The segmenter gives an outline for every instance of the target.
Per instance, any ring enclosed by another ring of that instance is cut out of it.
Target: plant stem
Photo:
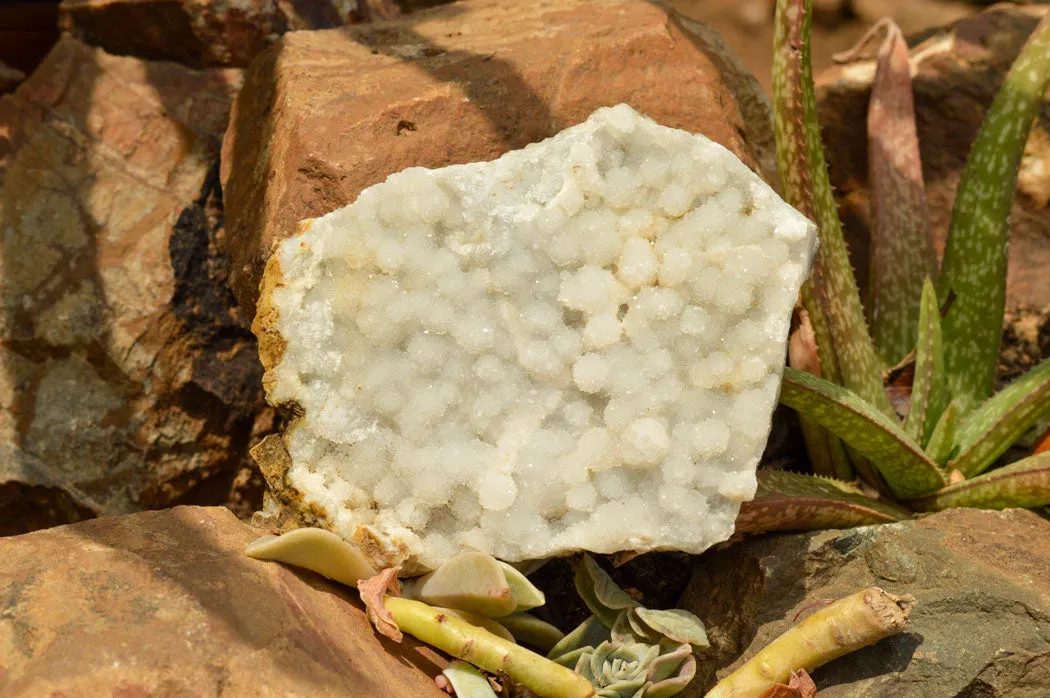
[[[1050,82],[1050,15],[1038,25],[1012,66],[975,139],[957,193],[943,263],[939,294],[943,301],[952,291],[956,298],[944,321],[945,359],[949,386],[954,399],[959,400],[963,416],[992,393],[1004,314],[1010,213],[1014,198],[1018,173],[1028,134]]]
[[[814,613],[779,637],[715,686],[705,698],[756,698],[778,683],[787,683],[793,670],[804,669],[809,672],[832,660],[902,631],[907,627],[909,613],[914,600],[909,597],[894,596],[874,586],[837,601]]]
[[[487,631],[418,601],[389,596],[383,601],[401,630],[451,655],[492,673],[506,675],[537,695],[548,698],[588,698],[595,695],[593,686],[586,679],[567,668]]]

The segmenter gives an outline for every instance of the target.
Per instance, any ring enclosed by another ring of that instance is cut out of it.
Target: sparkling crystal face
[[[270,402],[296,401],[305,415],[287,439],[292,462],[287,478],[309,504],[323,508],[335,531],[349,538],[360,525],[401,543],[421,566],[432,567],[463,549],[476,549],[513,561],[584,549],[600,552],[670,548],[697,553],[731,535],[739,503],[754,495],[756,464],[765,443],[779,386],[790,314],[815,246],[815,228],[728,151],[705,138],[658,125],[623,105],[597,111],[587,122],[491,162],[404,171],[363,192],[355,203],[318,219],[276,251],[283,279],[271,296],[286,349],[270,376]]]

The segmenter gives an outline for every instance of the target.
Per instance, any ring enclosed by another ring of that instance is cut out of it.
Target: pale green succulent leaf
[[[457,698],[497,698],[497,694],[493,690],[489,681],[478,669],[466,662],[458,659],[452,661],[442,672],[453,688]]]
[[[651,665],[648,678],[652,683],[648,686],[643,694],[644,698],[668,698],[681,692],[695,676],[696,670],[696,660],[689,645],[684,644],[669,652],[662,653]]]
[[[278,536],[264,536],[250,543],[245,550],[246,555],[255,559],[276,561],[304,568],[336,581],[356,588],[358,582],[375,576],[377,572],[357,548],[332,532],[317,528],[298,528]]]
[[[640,605],[622,590],[591,556],[584,554],[575,566],[575,586],[581,598],[595,616],[610,628],[614,625],[621,610]]]
[[[861,493],[855,486],[841,481],[778,470],[759,470],[758,475],[758,489],[754,499],[741,505],[736,524],[736,532],[741,533],[780,531],[799,531],[833,529],[894,522],[908,518],[909,513],[892,505],[875,500]]]
[[[942,471],[904,431],[894,420],[877,411],[852,391],[807,373],[789,368],[785,369],[779,401],[815,422],[825,427],[870,461],[878,470],[895,496],[902,498],[914,497],[940,488],[947,484]]]
[[[915,365],[909,412],[905,425],[905,431],[916,443],[926,444],[949,400],[944,368],[944,359],[940,311],[934,286],[931,280],[927,277],[923,286],[919,308],[918,337],[915,352]]]
[[[431,605],[466,611],[492,618],[511,614],[516,608],[517,604],[502,564],[492,556],[478,552],[471,551],[459,554],[442,564],[436,569],[405,586],[405,596]]]
[[[927,454],[934,462],[943,467],[948,463],[954,449],[958,420],[959,409],[957,403],[951,402],[942,413],[931,434],[925,448]]]
[[[555,626],[527,613],[513,613],[493,620],[510,632],[519,644],[526,644],[549,653],[566,636]]]
[[[985,118],[972,146],[957,192],[945,250],[939,289],[942,300],[954,294],[954,301],[944,320],[945,355],[947,378],[953,398],[959,398],[964,415],[989,396],[993,388],[1000,343],[1005,301],[1010,211],[1014,201],[1017,178],[1029,131],[1042,104],[1050,81],[1050,15],[1039,23],[1011,67]]]
[[[560,658],[586,647],[595,647],[611,639],[610,629],[611,625],[606,625],[594,616],[590,616],[558,642],[548,653],[547,657],[561,663]],[[575,667],[575,659],[570,663],[563,664],[571,667]]]
[[[803,302],[812,320],[817,340],[822,374],[830,378],[841,378],[842,383],[873,405],[876,410],[890,417],[893,411],[881,381],[882,362],[877,354],[868,330],[858,290],[849,259],[827,170],[817,113],[810,53],[810,4],[802,0],[777,0],[774,32],[773,101],[777,159],[786,201],[815,222],[819,230],[819,243],[810,278],[803,293]]]
[[[673,609],[661,610],[639,607],[633,609],[633,613],[653,632],[678,644],[686,644],[698,649],[710,647],[709,642],[703,622],[693,614],[683,609]]]
[[[916,508],[928,511],[936,511],[948,508],[965,507],[984,509],[1033,508],[1050,505],[1050,452],[1026,458],[1009,465],[947,487],[911,502]]]
[[[955,455],[948,464],[948,469],[957,469],[969,478],[985,471],[1028,430],[1050,412],[1050,359],[1044,361],[1001,391],[970,414],[957,429],[955,443]]]
[[[506,562],[498,561],[503,569],[507,581],[515,600],[515,612],[521,612],[545,605],[545,594],[530,582],[523,573]]]

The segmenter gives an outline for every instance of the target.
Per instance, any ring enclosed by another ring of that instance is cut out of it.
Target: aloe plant
[[[787,200],[818,223],[821,247],[803,297],[816,345],[817,362],[795,362],[785,371],[780,400],[803,417],[807,447],[818,476],[850,472],[835,460],[851,460],[859,483],[793,473],[760,470],[758,496],[741,509],[739,531],[820,529],[899,520],[916,512],[963,506],[996,508],[1050,505],[1050,458],[1034,454],[1003,467],[1003,456],[1050,412],[1050,361],[1044,362],[994,396],[992,392],[1004,310],[1008,218],[1026,138],[1050,81],[1050,16],[1042,20],[1017,57],[976,138],[957,195],[942,269],[938,275],[930,242],[906,48],[898,28],[889,21],[880,22],[861,44],[884,30],[869,109],[869,160],[873,195],[872,288],[866,314],[848,258],[824,160],[809,55],[811,0],[777,0],[773,91],[778,160]],[[884,375],[911,374],[910,397],[901,417],[889,400]],[[873,333],[869,333],[865,317],[873,318]]]

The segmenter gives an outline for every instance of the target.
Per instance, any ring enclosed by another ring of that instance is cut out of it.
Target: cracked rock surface
[[[221,503],[250,472],[239,473],[262,402],[256,344],[225,283],[225,262],[215,249],[224,229],[218,174],[218,145],[241,77],[237,70],[194,71],[177,65],[113,56],[72,39],[64,39],[17,92],[0,98],[0,534],[10,534],[102,514],[111,515],[181,503]]]
[[[699,696],[719,678],[727,674],[812,610],[867,586],[879,586],[894,594],[912,594],[917,600],[908,631],[826,665],[813,673],[821,698],[1033,698],[1050,695],[1050,523],[1034,513],[1018,509],[1001,512],[953,509],[918,520],[851,530],[768,536],[701,557],[681,604],[704,620],[713,648],[699,658],[700,674],[683,696]]]

